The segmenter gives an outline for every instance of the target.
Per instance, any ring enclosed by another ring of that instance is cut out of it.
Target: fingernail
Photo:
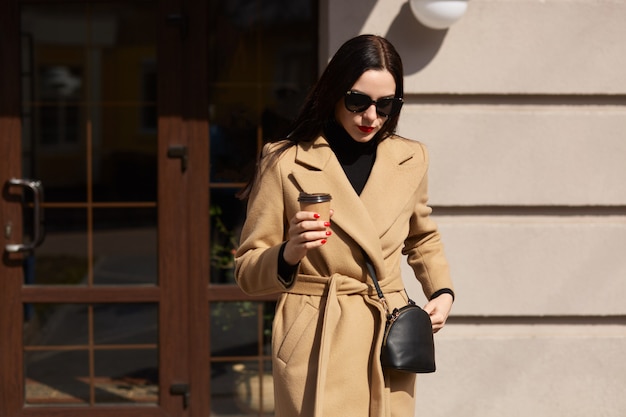
[[[331,231],[326,231],[326,236],[329,236],[333,233]]]
[[[327,242],[326,239],[323,239],[321,242],[321,244],[325,244]]]
[[[324,222],[324,226],[327,227],[331,226],[330,225],[330,222],[326,221],[328,222]]]
[[[316,213],[314,214],[314,218],[318,219],[319,217],[320,219],[320,214]]]

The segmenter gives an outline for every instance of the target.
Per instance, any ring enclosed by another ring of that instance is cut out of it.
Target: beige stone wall
[[[431,154],[430,193],[455,278],[458,296],[449,325],[437,336],[438,372],[418,377],[418,416],[501,417],[626,416],[626,360],[626,205],[626,0],[471,0],[465,17],[448,31],[434,31],[421,26],[412,15],[406,0],[325,0],[321,6],[320,53],[323,61],[346,39],[359,33],[375,33],[389,37],[401,53],[405,64],[406,102],[398,133],[427,143]],[[404,273],[412,293],[419,294],[407,268]]]

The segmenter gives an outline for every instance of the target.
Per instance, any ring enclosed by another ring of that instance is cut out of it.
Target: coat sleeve
[[[445,256],[443,244],[436,224],[430,216],[432,210],[428,205],[428,174],[426,170],[416,191],[416,201],[410,221],[409,233],[405,241],[403,252],[414,272],[416,277],[421,284],[424,293],[428,299],[436,292],[444,288],[453,289],[448,263]],[[422,151],[423,162],[428,165],[428,154],[424,145],[420,144]]]
[[[252,295],[263,295],[281,292],[286,288],[284,283],[278,278],[278,258],[281,246],[285,238],[285,211],[283,193],[283,180],[280,167],[280,161],[264,167],[259,177],[253,187],[250,194],[247,209],[247,214],[240,237],[240,244],[235,255],[235,278],[240,288],[246,293]]]

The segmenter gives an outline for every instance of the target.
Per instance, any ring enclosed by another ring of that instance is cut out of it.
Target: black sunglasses
[[[402,98],[392,97],[381,98],[377,100],[373,100],[369,95],[351,90],[346,92],[344,99],[346,109],[351,112],[364,112],[373,104],[376,106],[376,111],[380,116],[387,117],[397,114],[400,110],[403,104]]]

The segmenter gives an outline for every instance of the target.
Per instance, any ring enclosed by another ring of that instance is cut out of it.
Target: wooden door
[[[187,29],[205,27],[204,1],[193,4],[196,13],[185,15],[182,1],[55,1],[39,2],[8,0],[0,4],[0,91],[0,177],[4,191],[0,211],[3,257],[0,274],[0,416],[208,416],[208,386],[208,306],[206,300],[208,269],[208,131],[206,94],[189,94],[206,86],[205,32]]]
[[[5,0],[0,1],[0,227],[0,417],[44,416],[95,417],[187,416],[198,417],[273,415],[270,349],[273,297],[259,299],[243,295],[233,281],[233,253],[246,206],[234,196],[249,176],[265,138],[281,134],[317,75],[317,2],[313,0],[220,2],[209,0]]]

